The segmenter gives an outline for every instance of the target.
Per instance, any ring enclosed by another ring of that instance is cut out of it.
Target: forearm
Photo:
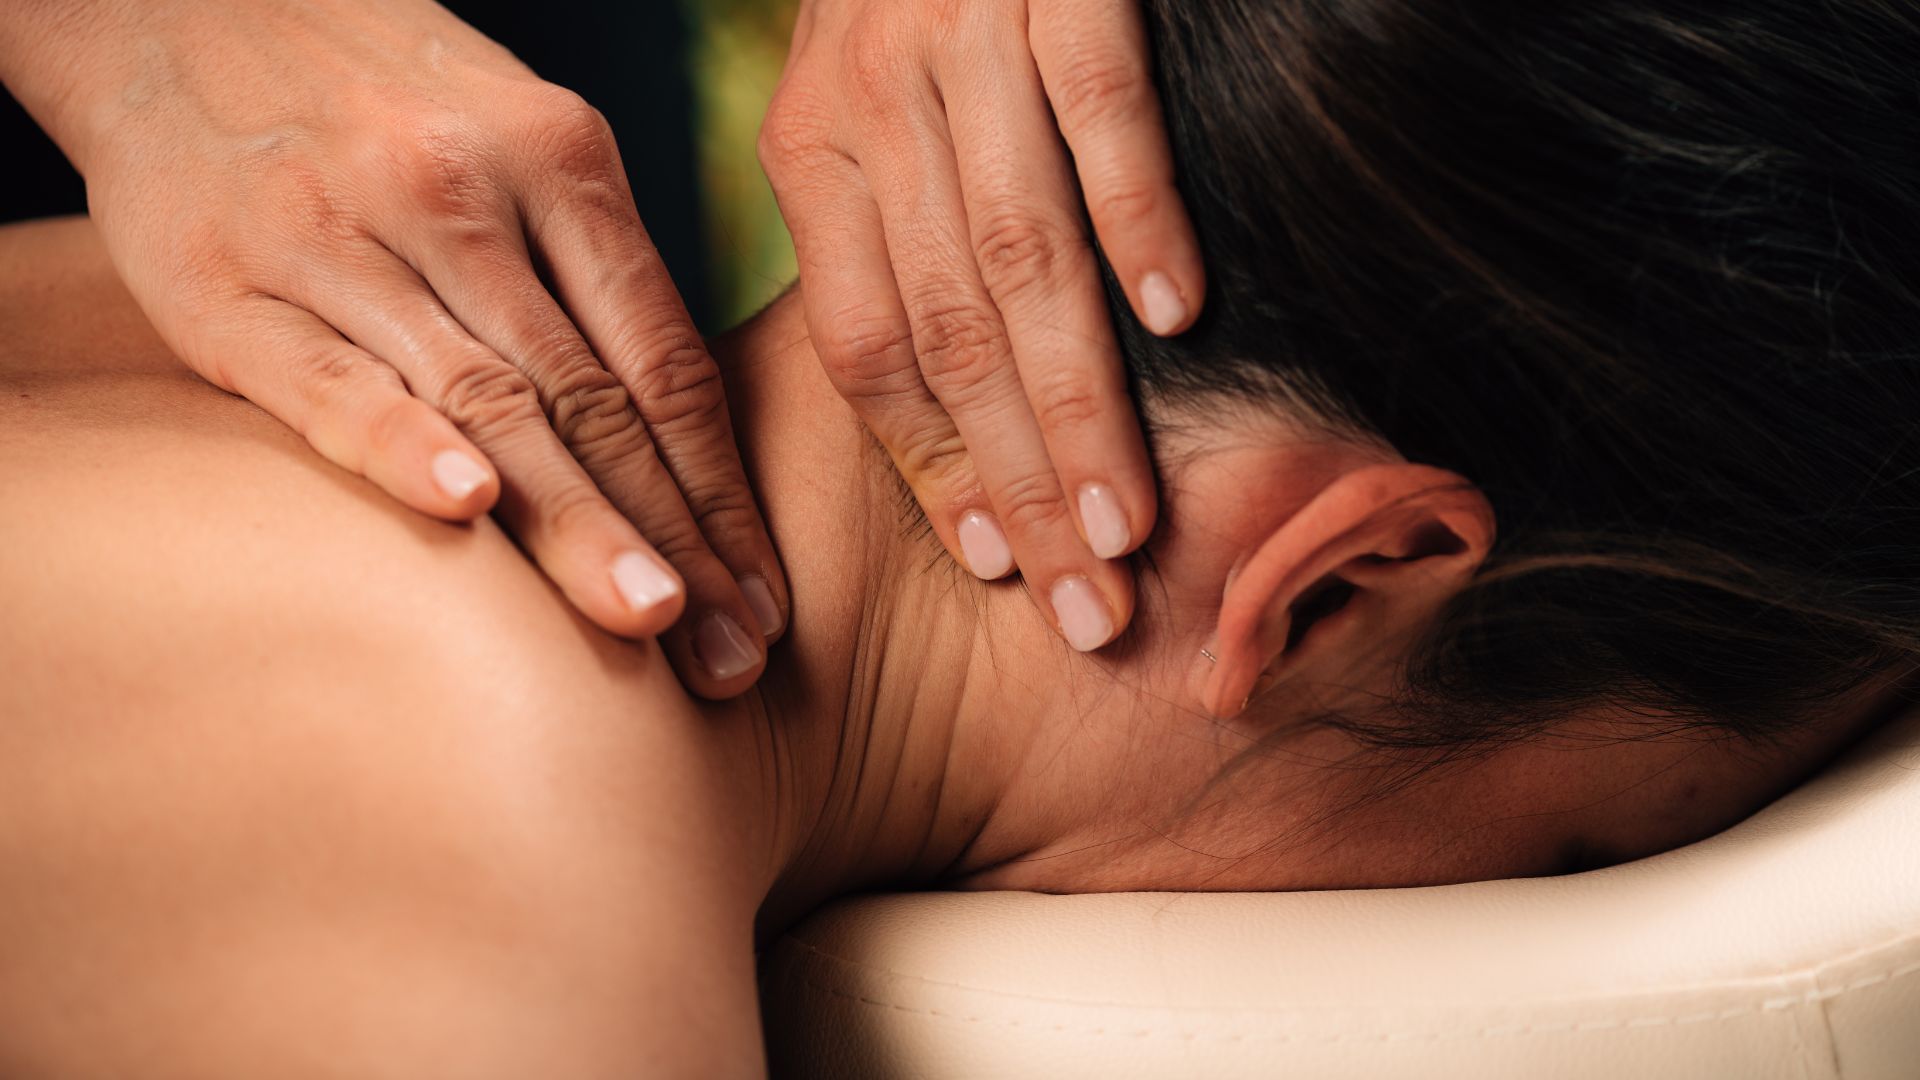
[[[0,80],[77,165],[85,159],[92,116],[106,97],[130,90],[137,64],[129,49],[137,40],[141,22],[157,16],[162,5],[145,6],[126,0],[15,0],[0,10]]]

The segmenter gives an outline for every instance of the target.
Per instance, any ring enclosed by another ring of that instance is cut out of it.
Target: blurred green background
[[[797,277],[792,245],[754,151],[760,120],[778,82],[791,36],[798,0],[679,0],[689,26],[689,67],[695,99],[694,128],[704,200],[704,227],[711,259],[710,327],[715,330],[733,325],[762,307]]]

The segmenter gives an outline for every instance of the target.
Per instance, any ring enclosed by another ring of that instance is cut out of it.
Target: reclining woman
[[[6,678],[0,703],[0,1062],[21,1075],[753,1075],[754,943],[835,894],[864,888],[1285,889],[1410,885],[1553,873],[1651,854],[1721,830],[1789,787],[1900,703],[1920,644],[1920,425],[1920,130],[1910,120],[1920,9],[1897,3],[1328,4],[1289,0],[1155,0],[1147,5],[1176,148],[1213,280],[1206,316],[1180,340],[1152,340],[1115,304],[1165,492],[1131,631],[1096,657],[1071,652],[1011,586],[981,584],[941,559],[891,469],[813,363],[795,302],[785,300],[719,344],[748,463],[802,612],[755,692],[733,703],[694,702],[652,646],[615,640],[584,623],[496,529],[427,522],[323,462],[263,414],[184,375],[156,344],[81,222],[12,229],[0,256],[0,489]]]

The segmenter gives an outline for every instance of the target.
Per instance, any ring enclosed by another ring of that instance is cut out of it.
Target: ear
[[[1484,494],[1460,476],[1437,468],[1400,462],[1362,467],[1339,476],[1272,532],[1228,577],[1216,631],[1197,672],[1201,705],[1220,719],[1238,715],[1257,692],[1313,662],[1329,665],[1418,628],[1469,581],[1487,556],[1495,536],[1495,519]]]

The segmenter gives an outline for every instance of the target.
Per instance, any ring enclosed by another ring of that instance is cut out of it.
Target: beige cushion
[[[775,1076],[803,1078],[1314,1077],[1743,1078],[1920,1079],[1920,714],[1890,727],[1795,792],[1723,835],[1655,858],[1583,875],[1407,890],[1274,894],[1052,896],[1015,893],[882,896],[845,902],[821,913],[769,950],[762,969],[766,1023]]]

